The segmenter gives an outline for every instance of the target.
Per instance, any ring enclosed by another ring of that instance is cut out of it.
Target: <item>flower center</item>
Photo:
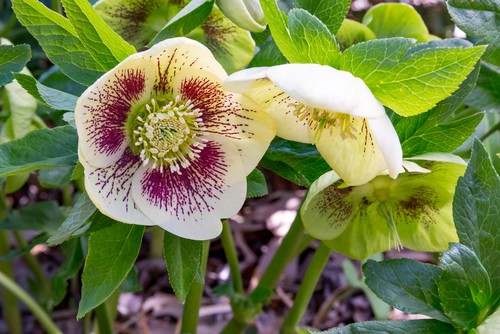
[[[313,139],[314,143],[318,141],[323,131],[328,129],[330,133],[337,127],[340,131],[341,136],[344,140],[348,138],[355,139],[357,130],[353,125],[353,120],[351,115],[317,108],[309,107],[301,103],[294,103],[294,115],[301,121],[306,121],[310,129],[314,131]]]
[[[202,114],[199,109],[195,108],[191,100],[183,102],[178,95],[174,100],[153,99],[135,114],[132,123],[132,135],[133,151],[139,154],[144,166],[150,164],[152,168],[159,168],[161,173],[167,167],[173,172],[181,173],[181,169],[190,166],[192,160],[198,157],[206,142],[203,137],[205,128],[201,118]]]

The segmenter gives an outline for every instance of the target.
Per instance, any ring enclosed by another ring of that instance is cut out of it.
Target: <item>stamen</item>
[[[380,203],[377,209],[378,213],[385,219],[388,226],[389,231],[388,236],[388,242],[389,248],[392,248],[391,237],[392,235],[392,240],[394,247],[397,251],[401,251],[403,248],[403,246],[398,233],[396,223],[394,218],[393,213],[388,204],[384,203]]]

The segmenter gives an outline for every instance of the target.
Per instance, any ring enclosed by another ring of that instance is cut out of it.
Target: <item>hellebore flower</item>
[[[258,163],[275,134],[273,121],[252,100],[240,94],[228,93],[222,89],[222,82],[227,75],[208,49],[199,43],[185,38],[174,38],[160,43],[147,51],[130,56],[102,77],[84,92],[77,102],[75,117],[79,138],[79,157],[85,169],[85,184],[89,196],[102,213],[122,222],[143,225],[157,225],[172,233],[185,238],[200,240],[216,237],[223,227],[219,219],[236,214],[246,198],[246,177]]]
[[[254,32],[260,32],[265,30],[266,26],[266,22],[263,10],[260,4],[259,0],[217,0],[217,4],[226,17],[242,28]]]
[[[124,39],[138,49],[141,49],[151,41],[164,27],[189,1],[179,0],[100,0],[93,6],[106,23]],[[185,36],[198,41],[207,46],[222,65],[226,71],[231,72],[244,68],[254,56],[255,44],[249,32],[239,27],[223,15],[219,9],[214,6],[211,12],[202,24]]]
[[[372,254],[384,251],[394,247],[401,250],[402,246],[419,251],[442,251],[448,248],[448,242],[457,242],[458,240],[452,217],[452,201],[457,180],[465,171],[466,166],[462,159],[450,154],[428,154],[412,158],[418,160],[421,166],[407,160],[403,164],[408,171],[393,179],[386,175],[379,175],[368,183],[357,186],[345,186],[340,178],[333,171],[325,174],[312,184],[301,209],[301,215],[306,230],[313,236],[322,240],[328,246],[334,250],[355,259],[364,259]]]
[[[285,139],[306,143],[314,143],[322,156],[344,181],[350,185],[360,185],[387,171],[393,179],[402,171],[402,151],[398,136],[381,103],[376,99],[363,81],[348,72],[337,70],[331,67],[314,64],[287,64],[268,68],[252,68],[231,74],[224,83],[225,89],[245,94],[253,99],[264,108],[277,123],[277,135]]]

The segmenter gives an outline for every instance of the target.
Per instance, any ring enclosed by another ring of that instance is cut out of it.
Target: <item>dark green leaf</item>
[[[75,232],[83,226],[96,210],[94,205],[86,193],[82,193],[66,219],[56,232],[54,232],[50,237],[47,243],[51,246],[57,245],[65,241],[70,238],[73,234]]]
[[[267,183],[264,175],[258,169],[254,169],[247,177],[247,193],[246,197],[249,198],[259,197],[267,195],[268,193]]]
[[[500,113],[500,67],[492,65],[488,63],[482,62],[479,76],[475,87],[471,94],[467,96],[466,103],[476,109],[482,111],[486,111]]]
[[[478,73],[478,67],[476,67],[453,95],[437,104],[437,106],[425,113],[409,117],[405,117],[394,114],[391,115],[391,119],[400,139],[403,151],[405,157],[410,157],[429,152],[450,152],[456,149],[468,138],[473,134],[477,126],[483,118],[483,114],[471,109],[457,109],[474,87]],[[449,135],[453,132],[453,136]]]
[[[449,12],[458,27],[464,31],[469,35],[481,39],[482,44],[490,44],[485,54],[485,58],[496,65],[500,65],[500,23],[500,6],[496,0],[448,0],[447,3]]]
[[[36,79],[31,76],[19,73],[14,75],[20,85],[40,102],[47,106],[57,110],[61,110],[74,111],[76,103],[78,97],[43,85],[39,83]]]
[[[270,170],[300,186],[309,187],[312,182],[331,169],[321,156],[313,145],[289,141],[277,137],[272,142],[267,152],[261,161],[261,165],[265,168]]]
[[[451,322],[444,314],[440,302],[438,290],[438,284],[441,273],[441,269],[436,266],[406,259],[380,261],[378,262],[369,260],[364,264],[363,269],[366,278],[365,282],[372,291],[383,300],[398,309],[405,312],[413,314],[424,314],[444,322]]]
[[[341,328],[336,328],[321,332],[321,334],[399,334],[458,334],[458,332],[449,324],[434,320],[429,320],[392,321],[376,321],[355,323]],[[320,332],[310,332],[314,334],[320,334]]]
[[[472,250],[461,244],[453,243],[451,248],[444,253],[441,261],[442,265],[442,274],[439,284],[439,295],[441,299],[441,304],[445,313],[453,322],[458,327],[467,330],[474,328],[482,322],[479,318],[485,309],[489,307],[491,296],[491,286],[488,274]]]
[[[77,145],[78,137],[75,129],[69,126],[63,126],[54,128],[37,130],[30,133],[22,138],[0,145],[0,177],[3,177],[16,174],[43,168],[63,166],[74,166],[78,160],[77,149]]]
[[[294,7],[302,8],[306,10],[313,15],[320,19],[328,28],[331,33],[335,34],[341,25],[348,11],[350,6],[351,0],[294,0],[293,3]]]
[[[176,15],[162,29],[147,46],[150,47],[159,42],[165,39],[173,37],[177,35],[185,35],[202,23],[207,18],[211,11],[214,4],[215,0],[192,0]]]
[[[250,62],[248,66],[249,67],[273,66],[287,63],[287,59],[283,55],[277,46],[274,40],[271,39],[262,44],[259,51]]]
[[[74,168],[74,167],[70,166],[68,167],[62,167],[48,168],[40,170],[38,174],[38,179],[43,188],[56,188],[66,184],[70,182]]]
[[[51,302],[52,300],[53,305],[58,305],[64,298],[66,296],[68,283],[67,281],[77,275],[82,265],[84,257],[80,239],[73,239],[61,245],[60,249],[66,258],[52,279],[51,285],[52,289]]]
[[[202,249],[203,243],[202,241],[191,240],[182,238],[165,231],[164,236],[164,256],[168,271],[169,280],[174,291],[177,297],[182,304],[184,302],[201,264]]]
[[[64,220],[64,216],[60,209],[59,204],[55,201],[42,201],[44,202],[39,202],[11,211],[5,220],[0,221],[0,229],[13,230],[32,230],[46,232],[53,232],[61,225]]]
[[[82,298],[80,302],[77,317],[79,319],[106,300],[120,285],[132,268],[140,249],[145,228],[144,226],[117,223],[91,234],[89,238],[89,249],[82,276]]]
[[[76,31],[67,19],[52,11],[40,2],[36,0],[12,0],[13,9],[18,19],[38,41],[44,50],[50,60],[60,68],[62,72],[75,81],[89,86],[105,72],[105,68],[96,61],[87,50],[78,37]]]
[[[29,45],[23,44],[21,45],[0,45],[0,86],[7,84],[13,80],[12,72],[20,72],[26,64],[31,58],[31,50]]]
[[[135,48],[129,44],[124,40],[106,24],[92,7],[87,0],[61,0],[68,18],[75,30],[79,38],[82,43],[93,57],[105,70],[109,70],[130,55],[136,52]]]
[[[489,274],[493,290],[492,295],[500,299],[500,218],[500,179],[493,166],[481,142],[475,139],[472,150],[472,155],[464,177],[459,178],[453,204],[453,214],[456,228],[461,243],[474,251],[478,258]]]
[[[142,290],[142,288],[139,282],[138,274],[139,274],[137,269],[134,265],[124,280],[119,287],[120,292],[138,292]]]

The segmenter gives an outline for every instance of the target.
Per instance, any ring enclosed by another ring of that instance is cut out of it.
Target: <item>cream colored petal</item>
[[[307,106],[351,115],[359,117],[374,118],[385,116],[385,110],[378,100],[374,97],[370,90],[360,78],[355,77],[349,72],[337,70],[331,67],[317,64],[286,64],[272,67],[268,69],[267,74],[268,78],[287,94]]]
[[[240,93],[245,93],[248,88],[258,79],[263,79],[267,78],[267,71],[270,67],[255,67],[239,71],[230,75],[224,80],[223,85],[224,89],[230,91]]]
[[[185,70],[199,70],[208,72],[214,75],[221,81],[225,79],[227,75],[223,68],[217,61],[209,49],[197,41],[182,37],[178,37],[165,40],[155,45],[149,50],[145,52],[150,58],[154,66],[157,70],[157,78],[154,89],[158,95],[172,94],[172,82],[179,72]]]
[[[439,153],[433,152],[431,153],[427,153],[413,157],[405,158],[407,160],[423,160],[430,161],[443,162],[447,162],[456,164],[467,165],[467,164],[461,157],[448,153]]]
[[[420,167],[419,165],[413,162],[404,160],[403,162],[403,166],[406,171],[409,172],[427,173],[431,172],[430,170]]]
[[[403,158],[402,148],[397,134],[388,116],[384,114],[382,117],[376,118],[367,118],[366,120],[373,136],[373,138],[377,143],[384,158],[390,175],[392,178],[396,178],[398,174],[404,172],[402,165]]]
[[[219,235],[222,228],[221,219],[230,217],[238,212],[244,203],[246,195],[246,177],[241,159],[235,146],[220,136],[209,135],[206,147],[199,153],[199,157],[186,168],[181,168],[181,174],[167,170],[162,173],[157,169],[153,170],[146,167],[140,167],[134,176],[132,183],[132,191],[135,202],[138,206],[153,222],[171,233],[187,239],[200,240],[210,239]]]
[[[322,156],[337,174],[350,186],[359,185],[363,184],[371,180],[376,176],[383,173],[387,169],[387,165],[381,150],[370,129],[365,118],[351,118],[352,127],[356,130],[353,131],[355,137],[347,136],[342,136],[339,127],[331,127],[324,129],[316,144],[318,150]]]
[[[151,93],[155,78],[155,71],[144,52],[130,56],[104,75],[84,92],[77,101],[75,112],[75,120],[79,138],[79,148],[84,158],[95,167],[107,167],[116,162],[130,142],[125,130],[125,124],[130,111],[141,106],[151,98]]]
[[[85,188],[90,198],[96,207],[104,214],[118,221],[130,224],[147,225],[154,225],[154,222],[145,216],[137,207],[134,202],[131,191],[132,182],[132,178],[137,169],[141,164],[140,159],[131,153],[127,148],[120,158],[112,165],[106,168],[100,168],[93,166],[80,155],[80,161],[84,167],[85,175]]]
[[[236,146],[240,153],[246,173],[249,174],[256,166],[266,151],[276,132],[273,120],[251,99],[241,94],[235,93],[229,93],[223,90],[219,79],[207,72],[192,70],[179,71],[173,82],[174,94],[179,96],[184,100],[190,100],[195,107],[201,111],[203,124],[206,128],[206,132],[224,136]]]

